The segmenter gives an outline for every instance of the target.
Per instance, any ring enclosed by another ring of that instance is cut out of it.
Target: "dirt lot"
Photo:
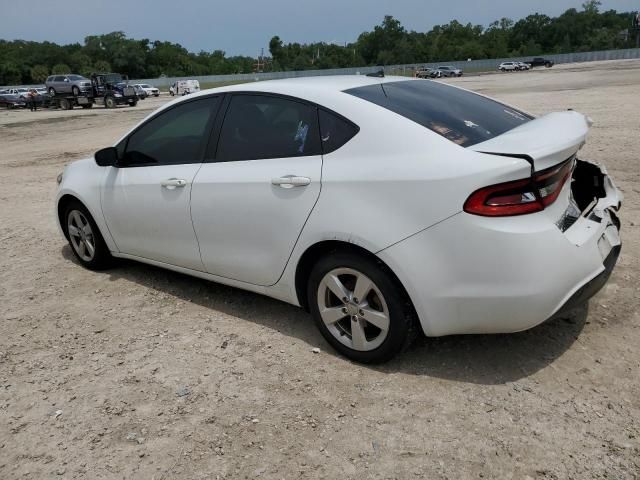
[[[379,368],[352,364],[330,350],[303,311],[271,299],[131,262],[105,273],[88,272],[75,263],[53,220],[55,177],[66,163],[110,144],[166,98],[144,100],[137,108],[65,112],[0,112],[0,300],[0,478],[120,478],[160,479],[241,478],[417,478],[640,479],[640,61],[627,61],[554,67],[549,70],[464,78],[451,81],[538,113],[573,108],[590,115],[596,123],[582,157],[604,162],[626,196],[622,215],[624,248],[610,282],[576,318],[547,323],[531,331],[513,335],[453,337],[421,340],[401,358]]]

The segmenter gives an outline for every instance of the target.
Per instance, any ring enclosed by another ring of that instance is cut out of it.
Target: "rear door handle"
[[[311,179],[307,177],[298,176],[292,175],[287,175],[282,177],[274,178],[270,182],[274,185],[279,186],[282,188],[291,188],[295,187],[306,186],[311,183]]]
[[[187,182],[185,179],[171,178],[169,179],[163,180],[161,183],[162,186],[170,190],[172,190],[178,187],[182,187],[186,186]]]

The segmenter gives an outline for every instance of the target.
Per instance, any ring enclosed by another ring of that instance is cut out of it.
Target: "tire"
[[[174,94],[171,90],[169,93],[170,93],[170,96],[174,96]]]
[[[105,108],[111,109],[116,108],[117,104],[114,97],[109,95],[104,98],[104,102]]]
[[[92,270],[102,270],[111,267],[115,262],[94,220],[84,205],[77,201],[73,201],[66,206],[63,219],[63,229],[75,258],[86,268]]]
[[[73,106],[70,101],[66,98],[61,98],[59,104],[61,109],[66,110],[70,110],[74,107]]]
[[[52,87],[50,87],[48,91],[50,95],[51,96],[55,96],[56,92],[54,88]]]
[[[415,333],[413,308],[402,287],[388,269],[379,261],[359,254],[346,251],[338,251],[321,258],[312,269],[307,286],[307,299],[311,314],[322,335],[331,346],[341,354],[354,361],[365,363],[379,363],[386,362],[410,345]],[[365,298],[355,298],[356,292],[360,289]],[[358,328],[359,335],[354,339],[354,327]],[[344,297],[336,296],[335,291],[343,292]],[[377,326],[370,321],[375,319]],[[337,279],[337,283],[333,283],[332,279]],[[368,288],[361,287],[370,284]]]
[[[154,97],[159,97],[159,94],[154,94]]]
[[[74,85],[73,87],[72,85],[72,94],[77,97],[78,96],[80,95],[80,91],[78,87]]]
[[[551,66],[552,66],[550,62],[546,62],[548,63],[545,63],[545,67],[547,68],[551,68]]]
[[[134,107],[137,105],[138,101],[136,100],[131,102],[130,101],[129,106]]]

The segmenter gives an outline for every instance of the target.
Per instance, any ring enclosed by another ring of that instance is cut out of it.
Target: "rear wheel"
[[[355,253],[345,252],[337,252],[320,259],[311,272],[308,284],[307,298],[311,313],[324,338],[340,353],[353,360],[365,363],[380,363],[390,359],[408,345],[413,337],[413,311],[402,288],[383,264],[375,260]]]
[[[74,107],[73,106],[70,101],[66,98],[62,98],[61,100],[60,98],[60,108],[62,108],[64,110],[70,110]]]
[[[98,270],[107,268],[113,264],[114,260],[110,253],[106,244],[94,220],[84,205],[75,201],[67,205],[64,216],[63,227],[74,255],[83,266],[89,269]]]

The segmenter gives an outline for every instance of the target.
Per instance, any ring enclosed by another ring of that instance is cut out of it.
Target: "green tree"
[[[54,65],[51,70],[52,74],[66,74],[71,73],[71,68],[67,65],[63,63],[59,63],[59,64]]]
[[[31,81],[35,83],[44,83],[49,74],[49,71],[47,67],[43,65],[36,65],[30,69],[30,73]]]

